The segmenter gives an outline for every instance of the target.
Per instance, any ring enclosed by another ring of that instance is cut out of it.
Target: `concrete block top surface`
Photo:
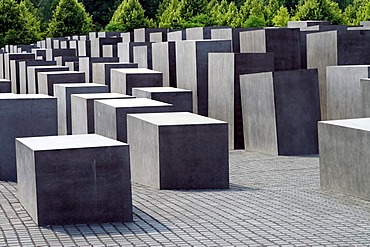
[[[51,68],[55,69],[60,68],[64,68],[68,69],[68,67],[66,66],[48,65],[50,66],[28,66],[28,68],[43,69],[47,69]]]
[[[4,83],[7,82],[7,83],[11,81],[7,79],[0,79],[0,83]]]
[[[222,121],[207,117],[202,116],[195,114],[187,112],[170,112],[166,113],[156,113],[134,114],[129,114],[129,116],[148,122],[158,126],[189,125],[198,125],[207,124],[205,125],[214,124],[227,124],[227,122]]]
[[[92,148],[97,147],[125,146],[129,144],[121,142],[105,137],[95,134],[84,134],[82,135],[76,135],[54,136],[36,137],[16,138],[17,141],[22,143],[26,146],[30,148],[34,151],[61,150],[66,149]]]
[[[370,131],[370,118],[358,118],[354,119],[348,119],[340,120],[322,121],[318,122],[321,124],[325,124],[334,125],[336,126],[348,128],[361,130],[366,131]]]
[[[153,93],[168,92],[193,92],[190,90],[183,89],[171,87],[141,87],[139,88],[133,88],[133,90],[137,90],[142,91]]]
[[[328,68],[366,68],[370,67],[370,65],[338,65],[334,66],[325,66]]]
[[[144,68],[122,68],[120,69],[114,69],[112,70],[118,71],[125,74],[155,74],[153,73],[161,74],[162,72],[157,71]]]
[[[55,84],[54,86],[62,87],[66,88],[81,87],[106,87],[106,85],[99,84],[95,83],[86,83],[80,82],[82,83],[75,83],[59,84]]]
[[[144,98],[135,98],[131,99],[114,99],[100,100],[96,101],[110,106],[116,108],[125,108],[144,107],[149,107],[168,106],[172,106],[172,104],[170,104],[150,99]]]
[[[22,94],[4,93],[0,93],[0,100],[7,99],[39,99],[54,98],[54,97],[43,94]]]
[[[116,93],[88,93],[84,94],[73,94],[75,98],[76,97],[77,97],[85,99],[104,99],[121,98],[135,98],[134,96],[122,94]]]
[[[41,72],[41,73],[49,75],[56,75],[71,74],[84,74],[84,72],[74,71],[51,71],[49,72]]]

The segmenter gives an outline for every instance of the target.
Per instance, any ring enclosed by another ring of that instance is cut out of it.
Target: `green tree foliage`
[[[92,17],[93,22],[96,28],[96,30],[100,30],[104,28],[110,21],[114,12],[117,8],[121,1],[117,0],[100,0],[96,1],[92,0],[81,0],[81,2],[85,7],[86,10]]]
[[[370,1],[368,0],[354,0],[353,3],[347,6],[343,14],[344,19],[346,24],[351,25],[359,25],[362,20],[363,22],[366,18],[366,7],[369,3]]]
[[[144,10],[147,17],[150,18],[155,18],[156,16],[156,14],[160,4],[160,0],[140,0],[140,2]]]
[[[238,26],[245,27],[257,26],[261,26],[263,22],[264,24],[265,22],[265,12],[264,1],[254,0],[246,0],[242,6],[241,7],[239,13],[239,21]]]
[[[159,17],[158,19],[159,21],[159,27],[162,28],[182,28],[181,24],[181,20],[178,8],[179,6],[179,1],[177,0],[171,0],[168,4],[166,8]]]
[[[266,22],[267,26],[274,26],[273,19],[277,14],[279,10],[279,4],[278,0],[269,0],[269,2],[265,9],[266,18]]]
[[[93,30],[92,19],[90,15],[86,12],[84,6],[76,0],[60,0],[60,1],[54,12],[53,17],[48,27],[48,37],[61,37],[75,35],[87,34]]]
[[[290,19],[291,18],[287,8],[283,6],[282,5],[273,19],[273,22],[274,26],[280,27],[281,26],[287,26],[287,24]]]
[[[207,6],[207,0],[181,0],[179,4],[179,9],[178,9],[181,19],[185,21],[189,21],[195,17],[202,14],[206,14],[205,13]]]
[[[112,18],[109,24],[107,25],[106,30],[109,30],[113,25],[122,27],[122,29],[116,31],[121,31],[125,32],[135,30],[133,29],[138,28],[149,27],[149,21],[144,14],[144,10],[138,0],[123,0],[114,13]]]
[[[331,0],[306,0],[299,4],[296,14],[293,19],[300,20],[326,20],[331,21],[332,24],[340,24],[344,23],[344,20],[341,9],[339,8],[338,3],[334,2]]]
[[[33,43],[41,38],[39,29],[40,25],[38,21],[33,14],[34,9],[31,2],[22,2],[19,4],[13,0],[0,0],[0,19],[2,20],[0,23],[0,48],[7,44],[26,44]]]

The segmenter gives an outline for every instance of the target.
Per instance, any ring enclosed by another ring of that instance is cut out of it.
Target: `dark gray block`
[[[360,80],[362,78],[370,78],[370,65],[344,65],[342,66],[327,66],[326,76],[327,75],[326,83],[327,85],[327,119],[330,120],[357,118],[365,117],[362,105],[362,99],[361,95],[362,91]]]
[[[177,88],[167,87],[145,87],[141,88],[132,88],[132,95],[138,98],[146,98],[168,103],[173,105],[173,111],[180,112],[192,112],[193,107],[192,98],[192,93],[190,90],[186,90]]]
[[[190,90],[193,92],[193,112],[202,115],[207,116],[208,114],[208,53],[215,52],[231,52],[231,41],[221,40],[214,41],[210,40],[206,41],[202,40],[200,41],[178,41],[176,44],[176,61],[177,87]]]
[[[93,64],[96,63],[113,63],[118,62],[119,59],[118,58],[114,58],[94,57],[93,58],[87,57],[80,57],[79,60],[79,71],[84,72],[85,72],[85,78],[86,82],[90,83],[92,82],[93,68]]]
[[[159,87],[163,86],[163,74],[160,72],[143,68],[135,68],[131,69],[127,68],[128,69],[111,69],[111,92],[132,95],[132,88],[137,87]]]
[[[370,38],[370,30],[349,30],[345,31],[339,30],[341,31],[332,31],[309,34],[307,36],[307,68],[317,68],[319,73],[320,95],[320,101],[322,117],[322,120],[327,120],[327,94],[326,71],[326,66],[347,65],[361,65],[370,64],[370,53],[364,51],[370,50],[370,44],[368,41]]]
[[[28,61],[19,61],[19,66],[18,64],[19,72],[19,76],[17,82],[19,82],[19,93],[24,94],[28,93],[28,75],[27,68],[32,66],[52,66],[56,64],[57,63],[53,61],[35,60],[30,60]]]
[[[95,133],[104,136],[121,141],[127,142],[127,114],[134,113],[147,113],[166,112],[173,111],[173,105],[153,100],[141,98],[133,99],[120,99],[98,100],[95,101],[94,109],[95,129]]]
[[[5,79],[5,64],[4,55],[5,53],[0,51],[0,77],[1,79]]]
[[[277,155],[300,155],[315,154],[318,152],[317,137],[317,123],[320,119],[319,92],[317,70],[306,70],[284,71],[240,75],[243,122],[245,146],[246,150]]]
[[[46,49],[38,48],[34,48],[33,50],[32,48],[32,53],[34,53],[36,57],[36,58],[41,57],[42,57],[42,60],[46,60]]]
[[[130,146],[131,166],[132,181],[159,189],[224,189],[229,188],[229,162],[227,130],[227,123],[190,113],[179,113],[128,114],[128,142]]]
[[[32,66],[27,68],[28,86],[28,93],[33,94],[39,93],[38,92],[38,87],[39,89],[38,82],[38,73],[41,72],[61,71],[67,71],[69,70],[68,67],[62,66]]]
[[[11,79],[11,61],[18,61],[35,60],[35,54],[29,53],[8,53],[4,54],[4,79],[12,80]],[[12,81],[12,91],[16,89],[15,88]]]
[[[127,144],[116,141],[93,134],[93,135],[59,136],[55,136],[28,138],[20,138],[16,139],[18,178],[18,194],[20,202],[29,214],[38,225],[49,225],[115,222],[132,222],[132,201],[130,175],[130,165],[129,148]]]
[[[243,121],[241,105],[240,82],[240,75],[245,74],[274,71],[274,53],[209,53],[209,63],[208,67],[209,71],[209,79],[208,88],[209,92],[208,103],[208,116],[220,120],[227,122],[229,125],[229,149],[244,149]]]
[[[244,53],[253,53],[274,52],[275,56],[275,67],[274,65],[276,71],[283,70],[293,70],[301,68],[300,36],[300,31],[298,28],[294,29],[282,28],[271,28],[267,29],[257,30],[242,32],[240,34],[240,51]]]
[[[152,43],[148,44],[150,45],[139,46],[135,46],[133,49],[133,53],[134,63],[137,63],[139,68],[146,68],[151,69],[153,68],[152,61]]]
[[[159,71],[163,73],[163,85],[169,87],[177,87],[176,66],[176,56],[175,41],[170,42],[164,42],[156,43],[152,44],[152,60],[153,70]]]
[[[113,99],[119,99],[136,98],[133,96],[126,95],[114,93],[87,93],[85,94],[71,94],[71,106],[72,128],[72,134],[88,134],[95,133],[94,118],[94,100]]]
[[[103,45],[116,45],[121,42],[122,42],[122,37],[100,37],[98,38],[94,38],[90,40],[91,42],[91,57],[103,57]]]
[[[69,71],[55,71],[51,72],[39,72],[38,75],[38,83],[39,93],[53,96],[54,94],[54,84],[71,83],[84,83],[85,81],[85,73],[81,72]]]
[[[134,29],[134,42],[150,42],[150,34],[153,33],[160,33],[162,37],[162,41],[166,41],[167,35],[167,30],[169,29],[163,28],[142,28],[138,29]]]
[[[66,64],[66,62],[77,62],[79,61],[79,57],[77,56],[58,56],[54,58],[54,61],[56,61],[57,65],[61,66],[65,66]]]
[[[370,200],[370,174],[369,163],[370,155],[368,145],[369,141],[370,121],[370,118],[353,119],[330,121],[318,122],[320,157],[319,156],[320,169],[320,180],[321,188],[327,190],[331,190],[361,198],[366,200]]]
[[[46,60],[49,61],[54,61],[55,56],[56,57],[63,56],[77,56],[76,49],[46,49]]]
[[[110,86],[111,88],[111,69],[124,68],[138,68],[138,67],[137,63],[120,63],[116,62],[118,63],[93,63],[92,69],[93,75],[92,82],[101,84],[109,86],[108,87],[108,91],[111,91]]]
[[[58,101],[58,135],[68,135],[72,134],[72,123],[71,116],[72,118],[71,109],[71,94],[98,93],[107,93],[108,91],[107,86],[98,84],[90,83],[68,83],[64,84],[54,84],[54,94]]]
[[[0,93],[11,93],[11,81],[6,79],[0,79]]]
[[[211,32],[211,39],[215,40],[216,39],[231,40],[232,42],[232,52],[236,52],[234,53],[240,52],[240,32],[254,30],[258,29],[256,28],[226,28],[222,29],[212,29]]]
[[[7,94],[0,94],[0,143],[1,147],[0,152],[0,179],[5,180],[16,181],[17,177],[16,165],[15,138],[20,137],[55,135],[57,134],[57,99],[44,95],[37,95],[31,94],[27,95]]]

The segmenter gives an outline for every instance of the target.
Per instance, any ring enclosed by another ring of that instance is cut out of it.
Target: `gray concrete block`
[[[54,61],[55,56],[56,57],[63,56],[77,56],[76,49],[46,49],[46,61]]]
[[[39,86],[38,85],[38,73],[41,72],[61,71],[67,71],[69,70],[68,67],[64,66],[31,66],[27,68],[28,87],[28,93],[33,94],[39,93],[38,90]]]
[[[231,41],[221,40],[214,41],[210,40],[206,41],[178,41],[176,44],[176,63],[177,87],[190,90],[193,92],[193,112],[206,116],[208,115],[208,54],[212,52],[231,52]]]
[[[142,28],[138,29],[134,29],[134,42],[150,42],[150,34],[153,33],[160,33],[162,37],[162,41],[166,41],[167,35],[167,30],[169,29],[163,28]]]
[[[95,133],[94,116],[94,100],[113,99],[121,99],[134,98],[136,97],[127,95],[114,93],[88,93],[86,94],[71,94],[71,106],[72,128],[72,134],[88,134]]]
[[[61,66],[65,66],[66,64],[66,62],[75,62],[79,61],[79,57],[77,56],[56,56],[54,59],[55,62],[56,60],[57,65]]]
[[[128,142],[130,146],[131,166],[132,181],[159,189],[224,189],[229,188],[229,162],[227,130],[227,123],[209,118],[190,113],[182,113],[166,113],[132,114],[128,114]]]
[[[94,38],[90,40],[91,42],[91,57],[103,57],[103,46],[106,45],[116,45],[121,42],[122,42],[122,37],[101,37],[97,38]]]
[[[227,27],[195,27],[193,28],[186,28],[186,40],[200,40],[211,39],[211,30],[216,29],[223,29]]]
[[[42,60],[46,60],[46,49],[42,48],[35,48],[30,51],[35,54],[36,58],[38,57],[42,57]]]
[[[154,33],[150,33],[149,40],[149,42],[163,42],[167,41],[167,32],[165,33],[160,32],[156,32]]]
[[[96,57],[91,58],[89,57],[80,57],[79,60],[79,71],[84,72],[85,72],[85,78],[86,82],[90,83],[92,82],[93,70],[93,64],[96,63],[113,63],[118,62],[119,59],[118,58],[114,58]]]
[[[274,71],[274,53],[209,53],[209,63],[208,67],[209,79],[208,88],[209,92],[208,103],[209,108],[208,113],[209,117],[224,121],[228,123],[229,137],[229,149],[244,149],[243,121],[241,104],[240,83],[240,75],[245,74]]]
[[[54,38],[46,38],[45,43],[45,48],[50,49],[60,49],[60,42],[62,41],[69,40],[65,37],[58,37]]]
[[[256,30],[257,28],[226,28],[222,29],[212,29],[211,32],[211,39],[213,40],[218,39],[227,40],[231,40],[232,42],[232,52],[236,52],[234,53],[240,52],[240,32],[248,31],[252,30]]]
[[[318,152],[317,135],[317,123],[320,119],[319,92],[317,70],[301,70],[272,72],[243,75],[240,76],[242,108],[245,146],[245,150],[277,155],[302,155],[315,154]]]
[[[110,86],[111,88],[111,69],[124,68],[138,68],[138,67],[137,63],[122,63],[116,62],[118,63],[93,63],[92,69],[93,75],[92,82],[101,84],[109,86],[108,87],[108,91],[111,91]]]
[[[59,136],[53,136],[16,139],[18,179],[18,192],[19,200],[36,224],[41,226],[46,225],[78,224],[114,222],[132,222],[132,201],[130,175],[130,165],[129,148],[127,144],[92,134],[93,135]]]
[[[167,41],[175,41],[186,40],[186,30],[177,30],[175,31],[171,31],[167,33]]]
[[[121,35],[123,42],[134,42],[134,33],[132,32],[124,32],[126,33],[121,33]]]
[[[134,48],[138,46],[142,46],[151,47],[151,43],[149,42],[124,42],[118,44],[118,52],[119,62],[128,62],[133,63],[134,61]]]
[[[91,41],[89,40],[79,40],[77,44],[77,51],[78,51],[77,55],[81,57],[91,57]]]
[[[5,65],[4,54],[5,54],[4,52],[0,52],[0,77],[1,79],[5,79]]]
[[[57,99],[46,95],[24,94],[20,95],[14,94],[0,94],[0,143],[1,147],[0,152],[0,179],[5,180],[16,181],[17,177],[16,164],[15,138],[22,137],[40,136],[53,135],[57,135]]]
[[[69,71],[79,71],[79,62],[77,61],[75,62],[65,62],[65,66],[69,68]]]
[[[330,21],[316,20],[309,20],[305,21],[288,21],[287,27],[290,28],[304,28],[312,26],[319,26],[330,25]]]
[[[257,30],[242,32],[240,34],[240,51],[243,53],[253,53],[274,52],[275,56],[275,71],[284,70],[293,70],[301,68],[300,38],[300,31],[298,28],[294,29],[282,28],[270,28],[268,29]]]
[[[58,135],[68,135],[72,134],[72,123],[71,116],[72,118],[71,107],[71,94],[98,93],[108,93],[108,87],[104,85],[91,83],[67,83],[65,84],[54,84],[54,94],[58,101]]]
[[[57,63],[53,61],[35,60],[30,60],[28,61],[20,61],[18,67],[19,76],[17,82],[19,82],[19,93],[24,94],[28,93],[28,75],[27,68],[32,66],[52,66],[56,64]]]
[[[102,57],[118,57],[117,45],[103,45],[102,48],[103,52]]]
[[[35,54],[29,53],[5,53],[4,56],[4,79],[12,80],[11,79],[11,61],[18,61],[35,60]],[[12,85],[12,90],[15,90],[13,84]]]
[[[348,30],[346,31],[341,30],[337,31],[332,31],[309,34],[307,36],[307,68],[317,68],[319,73],[320,95],[320,101],[322,120],[327,120],[327,94],[326,71],[326,66],[347,65],[359,65],[370,64],[370,54],[366,52],[370,48],[370,44],[368,41],[370,37],[370,30]]]
[[[133,99],[120,99],[98,100],[95,101],[94,105],[95,133],[103,136],[118,140],[119,141],[127,142],[127,114],[136,113],[149,113],[166,112],[173,111],[173,106],[170,104],[148,99],[140,98],[135,98]]]
[[[148,87],[144,88],[132,88],[132,95],[138,98],[146,98],[168,103],[173,105],[173,111],[180,112],[192,112],[193,106],[192,97],[192,93],[190,90],[186,90],[177,88],[169,87]]]
[[[364,117],[370,117],[370,79],[368,78],[362,78],[361,80],[360,78],[361,96],[361,103],[362,113]]]
[[[362,90],[360,80],[362,78],[366,78],[370,77],[370,65],[344,65],[342,66],[327,66],[326,76],[327,75],[326,83],[327,85],[326,92],[327,90],[327,120],[333,120],[365,117],[362,105]]]
[[[135,46],[133,49],[133,55],[134,63],[137,63],[139,68],[144,68],[151,69],[153,68],[152,61],[152,43],[148,44],[150,45],[139,46]]]
[[[159,87],[163,86],[163,74],[160,72],[143,68],[135,68],[131,69],[127,68],[128,69],[111,69],[111,92],[132,95],[132,88],[137,87]]]
[[[156,43],[152,44],[152,60],[153,70],[159,71],[163,73],[163,85],[169,87],[177,87],[176,64],[176,56],[175,41],[165,42]]]
[[[39,72],[38,75],[38,91],[40,94],[44,94],[53,96],[54,94],[54,84],[71,83],[84,83],[85,81],[85,73],[83,72],[67,71],[53,71],[51,72]]]
[[[327,190],[331,190],[361,198],[366,200],[370,200],[370,184],[369,163],[370,155],[368,145],[369,141],[370,121],[369,117],[368,118],[353,119],[329,121],[319,122],[318,126],[319,136],[319,147],[320,155],[319,159],[320,169],[320,180],[321,188]]]
[[[0,93],[11,93],[11,81],[6,79],[0,79]]]

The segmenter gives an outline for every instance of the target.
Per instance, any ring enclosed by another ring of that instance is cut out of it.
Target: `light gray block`
[[[333,120],[365,117],[362,106],[361,89],[360,79],[370,77],[370,65],[350,65],[348,66],[327,66],[326,76],[327,75],[326,83],[327,87],[327,120]]]
[[[240,53],[240,32],[254,30],[258,29],[256,28],[222,28],[220,29],[212,29],[211,32],[211,39],[214,40],[218,39],[225,40],[231,40],[232,42],[232,52],[238,53],[239,51]]]
[[[361,101],[362,112],[363,116],[368,117],[370,117],[370,79],[368,78],[362,78],[361,80],[360,78],[361,96]]]
[[[15,138],[20,137],[55,135],[57,134],[57,99],[46,95],[24,94],[20,95],[14,94],[0,94],[0,147],[0,179],[3,180],[16,181],[17,177],[16,165]]]
[[[167,113],[133,114],[128,114],[128,142],[130,146],[132,180],[145,185],[159,189],[224,189],[229,188],[229,161],[227,127],[227,123],[222,121],[216,120],[190,113],[184,113]]]
[[[0,52],[0,79],[5,79],[5,62],[4,57],[5,53],[1,51]]]
[[[226,27],[195,27],[193,28],[186,28],[186,40],[202,40],[211,39],[211,30],[215,29],[219,29],[223,28],[224,29]]]
[[[54,84],[71,83],[85,83],[85,73],[83,72],[67,71],[54,71],[52,72],[39,72],[38,75],[38,79],[39,93],[53,96],[54,94]]]
[[[208,115],[208,53],[215,52],[231,52],[231,41],[219,40],[221,41],[202,40],[204,41],[178,41],[176,44],[176,65],[177,87],[190,90],[193,92],[193,112],[206,116]]]
[[[176,66],[176,55],[175,42],[161,42],[152,44],[152,60],[153,70],[159,71],[163,73],[163,85],[169,87],[177,87]]]
[[[87,93],[85,94],[71,94],[71,110],[72,130],[72,134],[88,134],[95,133],[94,118],[94,100],[113,99],[123,99],[134,98],[136,97],[127,95],[114,93]]]
[[[118,45],[103,45],[102,48],[103,52],[102,56],[105,57],[118,57],[117,46]]]
[[[76,49],[46,49],[46,61],[54,61],[55,56],[56,57],[63,56],[77,56]]]
[[[79,40],[77,44],[78,48],[77,46],[78,53],[76,54],[81,57],[91,57],[91,41],[89,40]]]
[[[320,119],[319,92],[317,70],[296,70],[292,71],[282,71],[240,75],[241,95],[245,148],[246,150],[276,155],[302,155],[315,154],[318,152],[317,135],[317,123]]]
[[[370,156],[368,143],[370,143],[369,132],[370,118],[362,118],[360,119],[353,119],[329,121],[319,122],[318,126],[319,136],[319,148],[320,155],[319,159],[320,167],[320,183],[322,189],[331,190],[362,198],[366,200],[370,200],[370,175],[369,162]]]
[[[163,74],[160,72],[143,68],[134,68],[132,69],[128,68],[126,69],[111,69],[111,92],[132,95],[132,88],[137,87],[159,87],[163,86]]]
[[[96,93],[108,93],[108,87],[104,85],[91,83],[67,83],[65,84],[54,84],[54,94],[58,101],[58,135],[68,135],[72,134],[72,123],[71,116],[72,118],[71,109],[71,94]]]
[[[39,93],[38,92],[38,73],[41,72],[61,71],[69,71],[69,68],[65,66],[32,66],[27,68],[28,86],[28,93],[33,94]]]
[[[288,21],[287,26],[289,28],[304,28],[312,26],[319,26],[326,25],[330,25],[330,21],[317,20],[311,21],[313,20],[309,20],[307,21]]]
[[[150,42],[150,34],[153,33],[160,33],[162,37],[162,41],[166,41],[167,35],[167,30],[169,29],[163,28],[142,28],[138,29],[134,29],[134,42]]]
[[[85,78],[86,82],[90,83],[92,82],[93,74],[93,64],[96,63],[114,63],[118,62],[118,58],[114,58],[94,57],[92,58],[88,57],[80,57],[79,60],[79,71],[84,72],[85,72]]]
[[[28,93],[28,75],[27,68],[32,66],[52,66],[56,64],[57,63],[53,61],[35,60],[31,60],[27,61],[20,61],[18,66],[19,70],[19,73],[17,82],[19,82],[19,93],[24,94]]]
[[[274,71],[274,53],[209,53],[209,62],[208,69],[209,79],[208,88],[209,92],[208,103],[209,108],[208,113],[209,117],[224,121],[228,123],[229,137],[229,149],[244,149],[243,121],[241,105],[240,84],[240,75],[254,73]]]
[[[16,78],[12,78],[12,68],[10,67],[13,67],[14,74],[17,70],[17,69],[15,65],[15,61],[19,61],[34,60],[35,58],[35,54],[27,53],[7,53],[5,54],[4,55],[4,70],[5,68],[4,75],[4,79],[7,79],[12,81],[12,92],[15,93],[17,92],[16,85]],[[13,63],[13,66],[10,65]]]
[[[121,36],[123,40],[123,42],[134,42],[134,33],[132,32],[128,32],[124,33],[121,33]]]
[[[97,38],[94,38],[90,40],[91,42],[91,57],[103,57],[103,46],[106,45],[116,45],[121,42],[122,42],[122,37],[101,37]]]
[[[146,98],[168,103],[173,105],[173,111],[180,112],[192,112],[193,107],[192,100],[192,93],[190,90],[186,90],[177,88],[167,87],[145,87],[141,88],[132,88],[132,95],[138,98]]]
[[[77,56],[56,56],[54,59],[55,62],[56,60],[57,65],[61,66],[65,66],[66,64],[66,62],[77,62],[79,61],[79,57]]]
[[[0,79],[0,93],[11,93],[11,81],[6,79]]]
[[[116,62],[118,63],[93,63],[92,67],[93,77],[92,82],[101,84],[106,85],[108,86],[108,90],[110,91],[111,83],[111,69],[124,68],[138,68],[138,67],[137,63],[120,63]]]
[[[141,98],[135,98],[133,99],[118,99],[100,100],[96,100],[94,104],[95,133],[104,136],[121,141],[127,142],[127,114],[134,113],[147,113],[166,112],[173,111],[173,105],[153,100]]]
[[[186,30],[178,30],[176,31],[171,31],[167,33],[167,41],[175,41],[186,40]]]
[[[29,214],[38,225],[84,224],[91,223],[118,222],[132,222],[132,201],[130,175],[130,165],[129,148],[127,144],[116,141],[101,136],[93,135],[53,136],[16,139],[18,178],[18,194],[20,202]]]
[[[118,44],[118,52],[119,62],[133,63],[134,61],[134,48],[138,46],[142,47],[144,46],[148,47],[151,46],[152,43],[148,42],[124,42]]]
[[[151,69],[153,68],[152,61],[152,44],[150,43],[149,45],[141,46],[135,46],[133,49],[133,58],[134,58],[133,62],[138,64],[138,67],[141,68],[146,68]]]

